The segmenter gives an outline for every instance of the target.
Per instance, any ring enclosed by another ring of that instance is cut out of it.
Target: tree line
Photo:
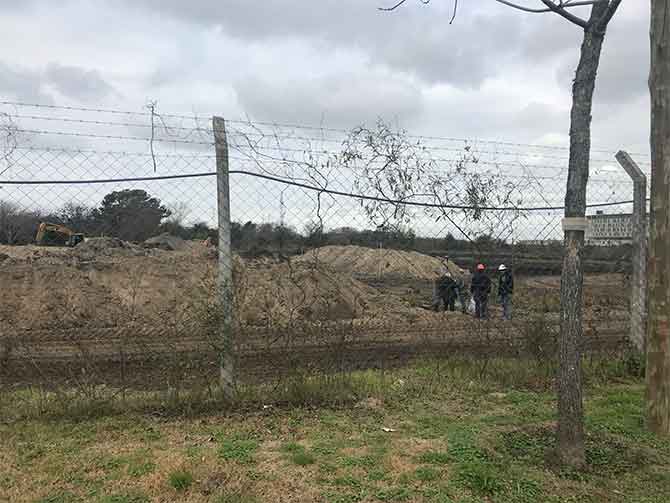
[[[140,189],[129,189],[108,193],[102,200],[99,206],[95,207],[69,202],[56,211],[48,212],[37,209],[25,209],[12,202],[0,201],[0,244],[21,245],[33,243],[40,221],[64,225],[76,232],[83,233],[88,236],[112,236],[131,242],[140,242],[163,232],[169,232],[185,239],[205,239],[216,232],[204,223],[198,223],[188,226],[184,225],[182,215],[170,209],[159,199]]]

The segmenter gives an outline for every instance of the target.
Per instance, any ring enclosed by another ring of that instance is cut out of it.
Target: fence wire
[[[235,120],[226,121],[229,154],[233,296],[222,300],[216,289],[218,229],[216,163],[212,125],[209,118],[161,113],[152,105],[145,113],[1,102],[3,153],[0,169],[0,358],[3,386],[39,386],[54,391],[72,386],[91,396],[102,393],[125,396],[127,389],[177,390],[217,380],[220,362],[222,302],[232,302],[236,364],[240,382],[284,382],[298,375],[346,373],[361,369],[385,369],[422,358],[511,356],[546,360],[554,357],[558,325],[562,237],[561,224],[568,151],[563,147],[416,135],[378,123],[348,130]],[[591,232],[584,254],[585,282],[584,351],[617,353],[628,346],[631,239],[624,234]],[[609,151],[594,149],[588,188],[588,210],[595,230],[604,215],[631,213],[633,184]],[[62,225],[85,236],[84,242],[68,248],[55,231],[49,244],[35,242],[41,222]],[[472,312],[473,299],[482,300],[473,278],[477,264],[484,264],[491,284],[484,320]],[[649,170],[648,157],[635,154],[641,169]],[[513,275],[513,291],[500,269],[503,265]]]

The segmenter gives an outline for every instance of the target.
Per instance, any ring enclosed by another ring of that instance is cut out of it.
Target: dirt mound
[[[182,239],[168,233],[164,233],[148,239],[143,244],[145,248],[156,248],[168,251],[176,251],[185,250],[187,247],[187,243]]]
[[[271,325],[277,323],[282,324],[291,320],[318,321],[325,321],[366,317],[377,311],[385,304],[376,290],[323,264],[316,266],[307,262],[290,264],[267,259],[252,261],[244,263],[241,273],[237,275],[237,286],[236,290],[238,310],[242,323],[253,325]]]
[[[432,280],[443,272],[443,265],[440,259],[416,252],[386,249],[378,249],[356,246],[327,246],[311,250],[296,260],[300,262],[322,263],[331,267],[336,271],[363,277],[382,277],[386,275],[417,279]],[[463,275],[464,271],[449,260],[448,267],[451,273],[458,276]]]
[[[202,321],[207,319],[207,309],[215,304],[217,263],[215,249],[188,243],[183,251],[148,250],[122,241],[108,238],[92,238],[74,248],[0,247],[0,252],[9,256],[0,267],[0,331],[18,329],[53,331],[59,329],[93,331],[106,327],[122,327],[132,320],[133,330],[163,330],[170,326],[178,326],[188,319]],[[253,326],[283,326],[291,322],[317,322],[341,320],[413,320],[433,314],[416,307],[407,288],[394,290],[365,284],[348,272],[366,264],[353,258],[341,258],[339,247],[328,247],[318,254],[317,261],[307,255],[297,260],[256,259],[252,260],[235,259],[235,316],[240,323]],[[386,258],[396,267],[385,267],[395,273],[433,275],[432,266],[440,267],[440,261],[423,255],[392,251]],[[355,252],[374,255],[374,250],[361,248]],[[414,258],[413,265],[408,264],[406,257]]]
[[[107,257],[120,256],[118,257],[137,256],[142,256],[147,253],[144,249],[136,245],[117,238],[109,237],[96,237],[94,238],[88,238],[85,242],[80,244],[73,249],[73,255],[77,258],[89,261],[93,261]]]

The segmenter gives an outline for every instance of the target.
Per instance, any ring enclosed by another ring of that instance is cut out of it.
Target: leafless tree
[[[582,467],[585,462],[583,404],[582,395],[580,343],[583,335],[582,320],[583,270],[581,256],[584,243],[584,219],[586,207],[586,190],[589,172],[591,133],[591,112],[597,72],[606,31],[622,0],[538,0],[534,7],[530,1],[491,0],[518,10],[531,13],[555,13],[583,30],[583,39],[580,56],[572,89],[572,107],[571,112],[569,168],[565,201],[565,247],[561,283],[561,334],[559,342],[558,410],[557,453],[561,463],[573,467]],[[589,18],[578,17],[573,8],[591,6]],[[384,10],[395,10],[408,1],[401,0]],[[431,0],[419,0],[425,4]]]
[[[516,184],[504,180],[498,168],[482,169],[475,149],[468,145],[446,166],[433,157],[430,148],[401,129],[396,130],[379,119],[375,128],[370,128],[363,126],[353,129],[343,144],[342,152],[337,156],[337,162],[353,174],[354,183],[358,193],[377,197],[360,202],[370,222],[380,228],[400,228],[411,223],[420,211],[437,222],[446,221],[458,229],[465,238],[473,242],[482,235],[489,235],[502,240],[512,231],[514,222],[523,215],[519,207],[522,201],[523,181]],[[457,222],[469,221],[467,230]]]
[[[11,115],[4,113],[0,113],[0,157],[2,161],[0,165],[0,175],[4,174],[11,169],[13,162],[13,155],[18,145],[18,127],[14,122]]]
[[[651,98],[651,135],[650,139],[652,156],[650,242],[649,273],[649,318],[647,340],[647,389],[648,421],[650,429],[660,435],[670,436],[670,208],[670,154],[668,143],[670,132],[670,112],[668,108],[670,75],[670,0],[651,0],[651,69],[649,83]]]

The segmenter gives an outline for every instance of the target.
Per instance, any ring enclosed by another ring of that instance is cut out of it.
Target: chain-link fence
[[[418,359],[461,355],[483,359],[504,355],[542,360],[553,359],[559,322],[563,203],[567,161],[565,147],[412,135],[382,122],[349,130],[228,120],[224,130],[213,131],[211,120],[193,116],[161,114],[153,104],[143,113],[6,103],[2,103],[4,152],[0,173],[0,358],[4,386],[38,385],[48,390],[77,389],[92,396],[124,396],[128,390],[206,389],[222,377],[221,368],[231,366],[237,382],[284,383],[296,376],[339,375],[362,369],[383,370]],[[626,347],[630,328],[633,183],[609,151],[594,150],[588,190],[589,226],[584,254],[584,351],[620,351]],[[642,170],[648,169],[648,157],[633,153]],[[230,218],[220,218],[221,203],[230,205]]]

